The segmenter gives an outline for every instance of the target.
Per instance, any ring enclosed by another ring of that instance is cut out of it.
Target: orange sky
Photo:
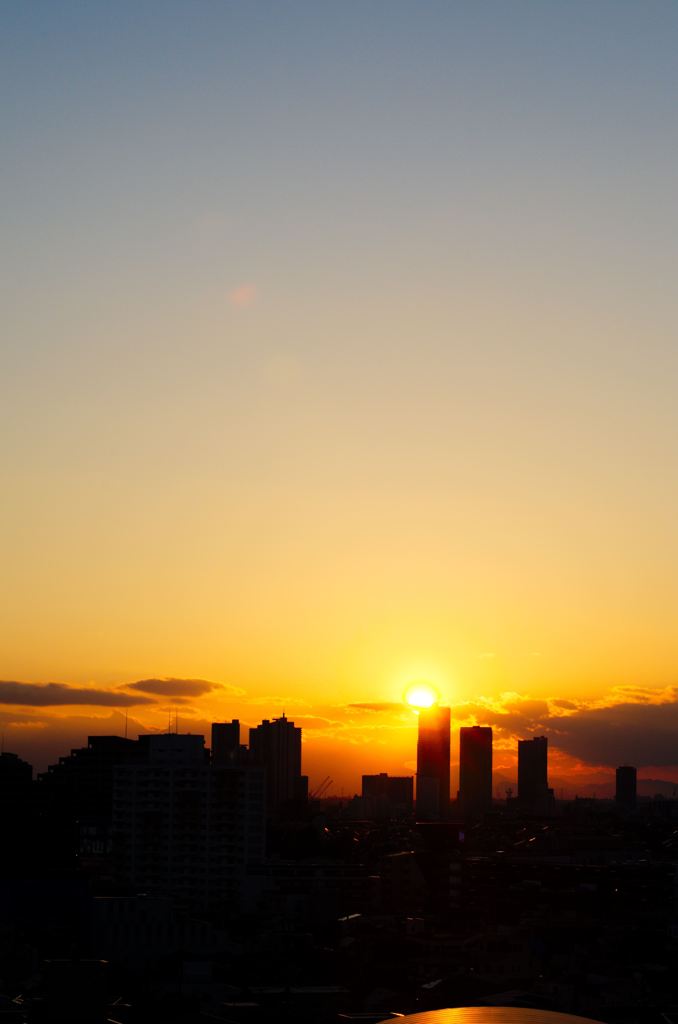
[[[87,734],[124,732],[126,707],[128,735],[135,736],[142,729],[166,729],[170,715],[174,729],[177,714],[180,731],[204,732],[209,743],[209,722],[240,717],[243,741],[247,742],[249,726],[283,713],[303,729],[303,766],[314,786],[327,775],[333,779],[332,793],[349,795],[360,790],[361,773],[414,774],[416,762],[416,713],[393,694],[394,699],[341,702],[319,691],[315,700],[282,694],[255,697],[234,686],[193,679],[149,679],[114,687],[69,687],[0,682],[0,698],[16,702],[0,711],[6,749],[20,753],[41,769],[74,746],[85,744]],[[613,769],[619,762],[639,765],[641,777],[678,781],[674,736],[678,723],[678,694],[675,689],[616,688],[597,700],[541,699],[506,691],[495,698],[452,703],[453,733],[452,751],[454,791],[457,750],[456,730],[462,725],[491,724],[494,730],[495,794],[502,797],[509,786],[516,787],[516,739],[545,734],[550,737],[550,780],[559,795],[609,793]]]
[[[131,683],[151,679],[206,680],[181,706],[185,728],[236,715],[249,725],[283,710],[303,724],[308,772],[354,789],[361,770],[407,771],[414,758],[414,722],[398,703],[409,679],[430,678],[459,722],[494,725],[500,777],[519,735],[547,730],[562,774],[589,778],[627,758],[662,778],[678,761],[672,743],[678,661],[677,311],[673,268],[678,264],[677,6],[575,1],[564,4],[442,3],[334,4],[165,4],[156,19],[123,0],[115,5],[8,5],[0,45],[5,218],[0,243],[3,328],[0,346],[0,566],[0,711],[6,746],[41,764],[99,728],[118,728]],[[142,728],[162,728],[168,699],[129,707]],[[87,694],[14,690],[11,682],[87,687]]]

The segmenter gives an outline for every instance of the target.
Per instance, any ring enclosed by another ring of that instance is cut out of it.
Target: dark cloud
[[[150,697],[140,696],[102,689],[79,687],[75,687],[60,683],[35,684],[12,681],[0,681],[0,704],[41,707],[71,705],[78,706],[89,705],[107,707],[120,707],[155,703]]]
[[[665,766],[678,764],[678,701],[660,704],[640,703],[621,703],[614,706],[582,710],[566,717],[552,717],[548,723],[547,734],[551,735],[554,746],[588,763],[614,766],[626,763],[642,766]]]
[[[403,706],[402,702],[359,702],[347,704],[347,707],[353,709],[361,711],[380,712],[398,710],[402,710]]]
[[[515,699],[499,704],[466,703],[452,707],[452,719],[459,721],[472,720],[481,725],[495,726],[510,733],[518,733],[526,730],[530,732],[540,727],[548,720],[549,714],[548,702],[541,700]]]
[[[609,705],[601,707],[583,707],[562,699],[550,700],[551,714],[547,702],[527,699],[515,699],[498,706],[462,705],[453,708],[453,719],[473,718],[480,724],[493,725],[499,737],[527,738],[537,734],[546,734],[552,747],[590,765],[614,767],[629,762],[639,767],[648,766],[664,767],[678,765],[678,700],[657,700],[658,691],[637,689],[637,699],[615,701],[618,691],[614,692]],[[570,713],[559,715],[558,708]],[[670,696],[673,691],[663,691]]]
[[[200,679],[163,678],[165,679],[147,679],[128,684],[126,688],[158,696],[177,697],[197,697],[214,690],[225,688],[220,684]],[[230,688],[230,692],[238,691],[234,688]]]

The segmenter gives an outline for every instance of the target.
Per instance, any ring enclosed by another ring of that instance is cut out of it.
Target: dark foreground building
[[[206,759],[202,735],[165,734],[140,737],[148,756],[143,763],[121,765],[114,770],[113,825],[117,880],[125,887],[154,894],[172,894],[191,907],[230,910],[237,909],[241,901],[246,867],[263,861],[265,844],[265,807],[263,770],[255,767],[213,767]]]

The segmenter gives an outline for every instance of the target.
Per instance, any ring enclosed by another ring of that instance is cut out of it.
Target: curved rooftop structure
[[[589,1018],[568,1014],[531,1008],[480,1006],[432,1010],[405,1016],[399,1019],[405,1024],[603,1024]]]

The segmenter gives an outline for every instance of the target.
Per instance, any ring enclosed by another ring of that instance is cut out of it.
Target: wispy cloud
[[[354,710],[370,712],[381,712],[402,710],[403,707],[402,702],[385,702],[364,702],[348,703],[347,707]]]
[[[295,726],[300,727],[306,731],[334,729],[341,726],[341,723],[319,716],[309,715],[304,716],[295,716],[293,720]]]

